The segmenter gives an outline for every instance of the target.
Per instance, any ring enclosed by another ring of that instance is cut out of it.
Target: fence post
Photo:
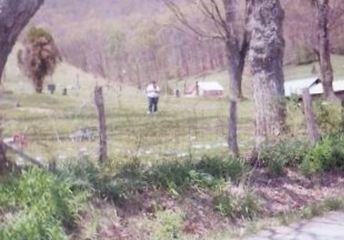
[[[104,102],[103,91],[102,87],[96,86],[94,92],[94,99],[98,115],[98,121],[99,125],[98,129],[99,133],[99,159],[100,163],[104,163],[107,159],[107,135],[106,124],[105,113]]]
[[[229,112],[228,131],[228,144],[229,148],[236,157],[240,156],[239,155],[239,149],[237,139],[237,101],[235,100],[230,100]]]
[[[341,128],[340,130],[343,134],[344,130],[344,101],[342,98],[341,101],[341,123],[340,128]]]
[[[5,150],[6,151],[3,141],[0,138],[0,173],[6,169],[7,161],[6,154]]]
[[[309,139],[313,145],[320,137],[320,135],[317,127],[314,113],[312,109],[312,98],[309,91],[309,88],[305,88],[304,90],[303,88],[302,96],[304,108],[305,120],[306,122]]]

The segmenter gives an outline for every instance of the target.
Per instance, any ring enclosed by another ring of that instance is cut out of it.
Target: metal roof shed
[[[213,81],[214,82],[196,82],[194,86],[192,87],[188,93],[189,96],[198,96],[196,95],[207,97],[220,97],[224,95],[224,89],[222,85],[217,82]]]
[[[293,95],[300,95],[302,94],[302,90],[305,88],[313,87],[319,85],[320,81],[318,78],[312,77],[314,78],[307,78],[303,79],[295,80],[288,81],[284,83],[285,92],[285,96],[288,97],[292,96]]]

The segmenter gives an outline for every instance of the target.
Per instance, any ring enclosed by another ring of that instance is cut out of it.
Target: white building
[[[284,83],[285,93],[285,97],[289,97],[293,95],[302,95],[302,90],[306,88],[309,88],[310,94],[313,96],[318,96],[323,94],[323,87],[320,80],[319,79],[314,77],[315,78],[309,78],[296,80],[288,81]],[[341,98],[344,99],[344,80],[338,80],[333,82],[333,88],[336,95]]]
[[[191,87],[187,93],[187,95],[191,96],[195,96],[214,97],[222,97],[224,94],[224,88],[219,83],[214,81],[215,82],[196,82],[194,86]]]

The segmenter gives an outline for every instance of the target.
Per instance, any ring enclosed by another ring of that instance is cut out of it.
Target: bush
[[[301,217],[306,219],[310,219],[316,216],[322,215],[325,212],[331,211],[335,211],[342,210],[344,207],[344,199],[342,198],[328,198],[321,202],[315,203],[312,204],[303,208],[301,213]]]
[[[102,198],[107,198],[114,201],[119,199],[122,195],[122,190],[120,184],[114,181],[113,177],[104,174],[100,168],[96,164],[91,161],[87,159],[81,159],[65,164],[59,173],[62,177],[66,178],[70,178],[74,189],[91,191],[99,197]]]
[[[333,135],[329,136],[323,138],[312,148],[308,151],[304,159],[300,165],[301,171],[306,175],[310,175],[315,173],[319,173],[324,171],[337,170],[344,170],[344,135]]]
[[[242,159],[241,159],[230,157],[223,159],[219,157],[204,157],[196,166],[197,169],[203,172],[208,173],[213,176],[217,178],[222,178],[226,180],[230,180],[233,182],[238,182],[247,170],[247,166],[246,162]]]
[[[151,238],[152,240],[156,240],[167,239],[165,240],[174,239],[180,239],[181,233],[181,226],[183,221],[183,217],[181,213],[180,212],[168,211],[159,211],[156,215],[157,219],[152,223],[153,227],[154,225]]]
[[[31,42],[35,42],[37,39],[42,38],[47,39],[49,41],[53,41],[53,38],[51,34],[46,30],[41,28],[33,27],[31,28],[30,28],[27,34],[27,40]]]
[[[74,228],[79,210],[87,196],[87,192],[83,191],[73,192],[70,182],[43,170],[35,168],[32,168],[25,171],[19,176],[0,186],[0,200],[2,212],[5,212],[5,221],[0,224],[0,239],[67,239],[66,229]]]
[[[343,131],[342,112],[342,108],[340,104],[338,103],[327,102],[322,100],[319,100],[315,102],[314,106],[314,110],[316,117],[316,121],[322,133],[327,134],[337,133],[339,129],[340,130]]]
[[[309,146],[307,142],[298,140],[288,141],[290,140],[285,140],[274,145],[269,145],[262,147],[262,148],[259,154],[259,160],[262,166],[266,167],[270,175],[275,176],[279,176],[283,174],[285,167],[297,167],[302,161],[305,156]]]
[[[230,197],[223,194],[220,194],[214,198],[214,204],[215,210],[219,211],[220,214],[224,216],[229,216],[234,217],[234,207],[235,203],[233,198]]]
[[[221,184],[225,181],[224,180],[223,178],[216,178],[210,174],[208,173],[199,172],[195,170],[191,170],[189,173],[189,174],[191,181],[190,183],[194,186],[197,186],[204,189],[207,188],[215,188],[218,186],[223,185]]]
[[[190,162],[182,162],[176,161],[168,163],[164,164],[161,164],[143,173],[143,179],[148,185],[157,187],[158,188],[167,188],[173,191],[178,191],[178,188],[182,188],[190,184],[190,177],[189,173],[193,168],[193,164]]]
[[[143,180],[145,182],[150,186],[166,188],[175,193],[183,190],[183,188],[190,186],[197,186],[203,188],[214,188],[226,181],[230,180],[233,182],[237,182],[243,175],[247,169],[247,166],[244,160],[232,158],[223,159],[219,157],[208,158],[210,157],[205,157],[199,162],[193,163],[189,161],[187,162],[172,162],[159,165],[142,174]]]
[[[53,74],[56,68],[57,64],[61,61],[61,57],[56,45],[51,34],[45,30],[41,28],[32,27],[28,32],[26,38],[24,42],[24,49],[19,50],[17,56],[18,64],[20,69],[24,75],[31,79],[37,93],[42,93],[44,80],[46,77]]]
[[[247,170],[247,166],[244,160],[232,158],[223,159],[219,157],[204,157],[201,161],[197,162],[185,161],[184,162],[178,161],[169,162],[154,166],[146,170],[141,164],[130,167],[130,165],[125,165],[123,169],[116,175],[112,176],[105,173],[104,169],[98,167],[97,165],[86,159],[83,159],[66,164],[62,168],[59,172],[60,176],[71,180],[73,188],[77,190],[85,190],[90,191],[100,197],[116,201],[125,199],[131,194],[141,189],[152,188],[161,188],[166,189],[176,196],[187,188],[193,186],[204,189],[209,188],[214,189],[221,185],[226,181],[238,182]]]
[[[214,202],[215,210],[219,211],[221,215],[236,218],[250,219],[251,220],[258,216],[261,211],[260,207],[257,200],[253,195],[249,193],[245,193],[243,196],[239,196],[239,197],[233,195],[229,195],[229,196],[222,193],[214,198]]]

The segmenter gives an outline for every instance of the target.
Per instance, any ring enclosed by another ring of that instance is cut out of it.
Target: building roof
[[[333,88],[334,92],[337,92],[344,91],[344,80],[338,80],[333,82]],[[315,95],[322,94],[323,92],[323,88],[322,84],[317,84],[319,85],[314,86],[311,88],[310,89],[310,93],[311,95]]]
[[[314,77],[315,78],[310,78],[295,80],[289,81],[284,83],[285,91],[285,96],[291,96],[292,94],[301,95],[304,88],[309,88],[310,90],[310,94],[313,95],[318,95],[323,93],[323,87],[321,83]],[[333,86],[334,92],[337,92],[344,91],[344,80],[338,80],[333,82]]]
[[[198,82],[199,89],[205,91],[223,91],[224,89],[219,83],[214,81],[215,82]]]
[[[316,84],[316,85],[312,87],[312,88],[318,85],[318,86],[322,84],[317,84],[316,83],[317,79],[318,78],[314,77],[312,78],[308,78],[296,80],[288,81],[284,83],[285,92],[285,96],[289,97],[290,96],[294,94],[299,95],[303,94],[302,93],[302,89],[310,87],[314,84]]]

